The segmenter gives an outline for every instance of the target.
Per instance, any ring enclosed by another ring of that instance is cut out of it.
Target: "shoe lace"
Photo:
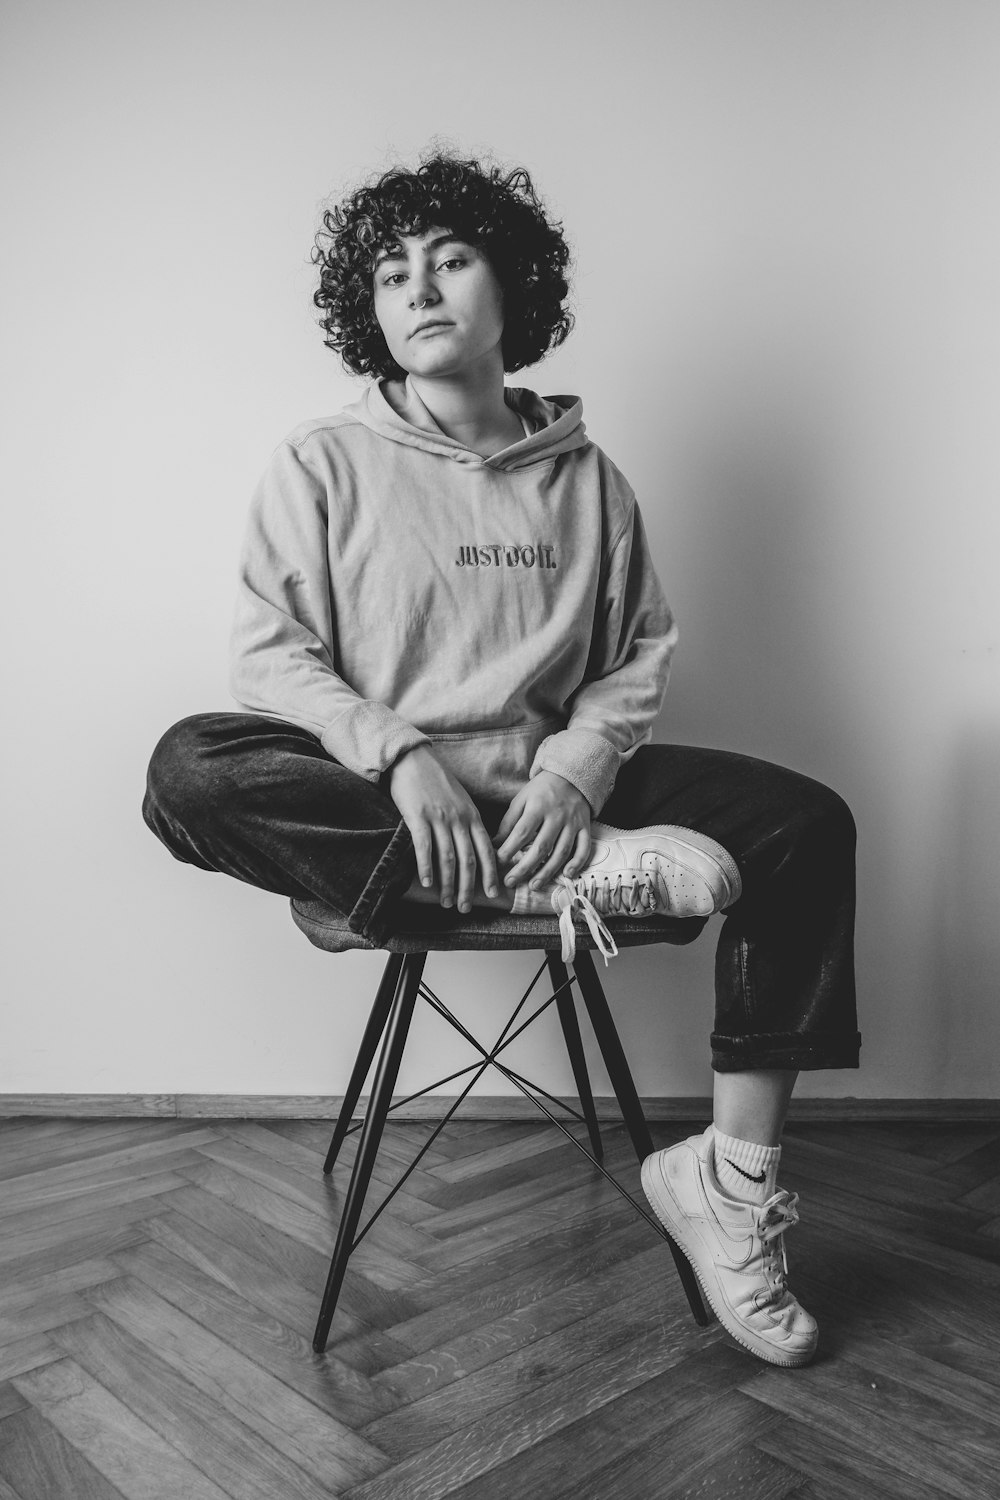
[[[609,958],[617,955],[618,948],[612,935],[603,921],[597,907],[585,890],[586,882],[580,879],[574,881],[561,874],[555,881],[558,894],[559,924],[562,943],[562,962],[567,963],[574,959],[576,948],[576,934],[573,919],[574,910],[579,909],[587,924],[597,948],[600,952],[607,967]]]
[[[787,1292],[785,1281],[788,1273],[787,1255],[783,1238],[785,1231],[799,1222],[797,1210],[798,1194],[792,1194],[784,1190],[780,1190],[766,1201],[761,1208],[757,1226],[763,1248],[764,1268],[769,1284],[773,1286],[773,1292],[768,1298],[759,1298],[761,1304],[781,1302]]]
[[[597,876],[579,877],[571,883],[577,893],[591,904],[595,910],[603,915],[627,916],[639,913],[646,914],[657,911],[662,904],[660,894],[651,872],[636,872],[624,877],[619,872],[613,883],[607,875],[600,880]]]

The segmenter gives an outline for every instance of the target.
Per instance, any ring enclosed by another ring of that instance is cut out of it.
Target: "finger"
[[[498,890],[498,876],[495,850],[483,823],[478,820],[472,824],[470,832],[478,858],[483,889],[487,897],[496,897]]]
[[[565,867],[564,873],[570,878],[575,878],[586,866],[589,860],[591,847],[591,835],[589,829],[582,829],[576,838],[572,855]]]
[[[523,801],[523,795],[519,792],[512,800],[499,826],[493,841],[494,846],[498,847],[503,840],[505,840],[517,823],[522,813]]]
[[[436,822],[433,826],[434,841],[437,860],[441,906],[450,908],[454,903],[454,892],[456,861],[450,827],[446,824]]]
[[[457,894],[457,904],[459,911],[465,913],[471,910],[475,889],[478,861],[468,829],[464,824],[459,823],[453,826],[452,835],[456,856]]]
[[[575,836],[572,828],[564,828],[558,838],[551,855],[537,871],[530,881],[532,888],[537,889],[552,882],[563,870],[574,848]]]
[[[517,868],[518,881],[533,879],[541,868],[550,860],[562,829],[557,822],[547,820],[538,831],[524,855]]]
[[[505,840],[497,850],[497,858],[501,863],[512,861],[518,854],[527,849],[539,831],[538,824],[530,822],[523,816],[515,825]]]
[[[430,831],[426,823],[422,821],[407,825],[412,841],[416,862],[417,876],[422,886],[432,886],[434,877],[433,862],[433,843]]]

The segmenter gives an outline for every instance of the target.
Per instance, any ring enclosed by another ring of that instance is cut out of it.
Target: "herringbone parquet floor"
[[[794,1287],[824,1329],[820,1357],[807,1371],[771,1370],[735,1347],[717,1326],[695,1327],[662,1242],[554,1132],[524,1125],[456,1122],[440,1139],[353,1258],[327,1356],[314,1355],[310,1342],[354,1141],[329,1184],[321,1174],[326,1122],[8,1121],[0,1131],[0,1500],[438,1500],[665,1500],[682,1497],[884,1500],[994,1500],[1000,1487],[1000,1126],[797,1125],[787,1133],[782,1183],[800,1192],[803,1222],[790,1238]],[[406,1123],[389,1128],[378,1171],[387,1186],[431,1127]],[[609,1160],[634,1188],[639,1174],[620,1128],[609,1129]],[[659,1145],[690,1132],[674,1124],[653,1128]]]

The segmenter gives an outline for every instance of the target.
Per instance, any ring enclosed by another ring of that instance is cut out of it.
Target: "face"
[[[500,345],[503,328],[501,287],[484,253],[441,229],[431,229],[418,236],[402,236],[386,251],[381,252],[374,271],[374,311],[394,360],[408,373],[430,379],[470,374],[483,364],[502,364]]]

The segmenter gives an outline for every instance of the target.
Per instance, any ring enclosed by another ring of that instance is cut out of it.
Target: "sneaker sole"
[[[688,1222],[657,1167],[653,1165],[654,1158],[650,1157],[642,1164],[641,1175],[642,1186],[646,1197],[661,1223],[678,1245],[694,1271],[703,1294],[723,1327],[740,1345],[765,1362],[784,1368],[800,1367],[812,1361],[816,1348],[798,1352],[783,1351],[745,1328],[716,1289],[713,1262],[703,1262],[704,1251],[700,1243],[691,1243],[688,1237]],[[662,1190],[665,1201],[659,1196]]]
[[[664,836],[680,848],[713,859],[728,890],[725,900],[716,907],[716,911],[724,911],[734,904],[742,895],[742,881],[737,865],[728,851],[716,841],[694,830],[676,825],[652,825],[644,830],[619,828],[598,822],[595,826],[602,831],[593,836],[600,839],[605,833],[612,836],[635,837],[640,830]]]

